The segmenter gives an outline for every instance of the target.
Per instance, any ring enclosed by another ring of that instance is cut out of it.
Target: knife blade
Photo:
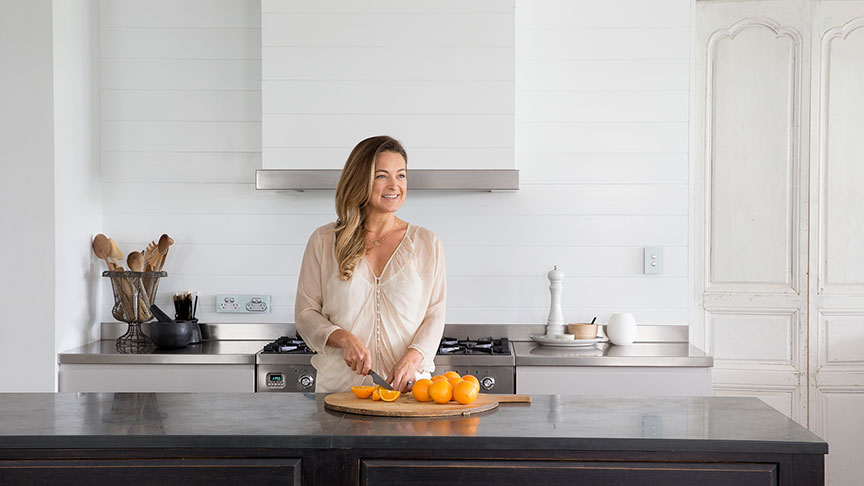
[[[371,375],[374,383],[383,387],[389,390],[393,390],[392,386],[382,377],[373,370],[370,370],[369,374]]]

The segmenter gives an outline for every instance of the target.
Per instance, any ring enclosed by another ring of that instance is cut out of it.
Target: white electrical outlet
[[[662,247],[644,247],[644,256],[643,265],[644,263],[643,273],[649,275],[658,275],[663,273],[663,254]]]
[[[252,294],[248,295],[240,294],[216,294],[216,311],[220,313],[270,313],[270,295]]]

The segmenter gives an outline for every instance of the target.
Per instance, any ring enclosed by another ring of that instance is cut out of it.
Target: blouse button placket
[[[381,323],[380,298],[380,277],[376,277],[375,280],[375,324],[376,344],[375,348],[376,360],[376,367],[378,362],[380,364],[381,329],[380,331]]]

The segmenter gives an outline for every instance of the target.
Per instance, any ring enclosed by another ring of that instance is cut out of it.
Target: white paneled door
[[[855,411],[864,408],[864,191],[858,189],[864,176],[864,100],[864,2],[795,0],[710,2],[697,0],[695,12],[691,159],[694,204],[692,234],[694,298],[692,335],[715,356],[714,394],[758,396],[829,441],[828,484],[856,484],[864,474],[859,452],[864,426]]]

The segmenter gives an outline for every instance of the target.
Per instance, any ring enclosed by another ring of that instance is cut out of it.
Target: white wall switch
[[[270,296],[258,294],[249,295],[235,294],[216,294],[216,311],[220,313],[270,313]]]
[[[644,266],[643,273],[647,275],[658,275],[663,273],[663,252],[662,247],[644,247]]]

